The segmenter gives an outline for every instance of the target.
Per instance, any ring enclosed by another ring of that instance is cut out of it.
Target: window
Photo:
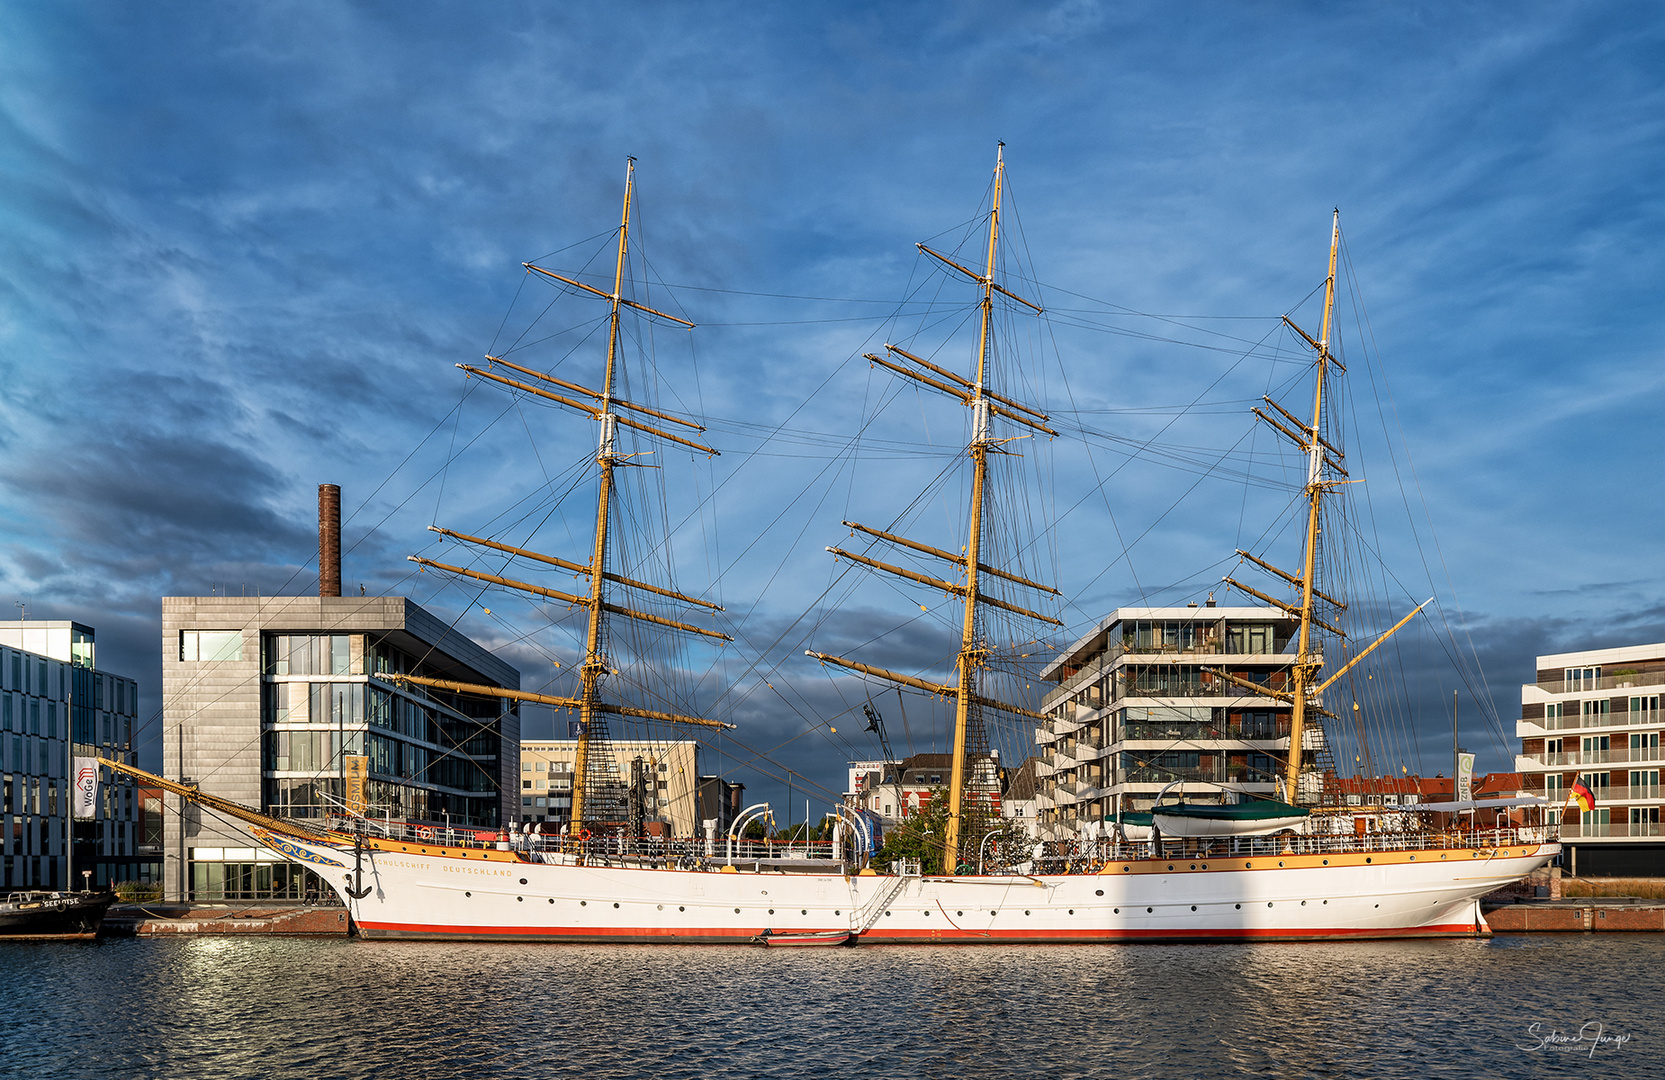
[[[273,635],[267,638],[266,673],[274,675],[351,674],[351,635]]]
[[[536,772],[544,772],[546,769],[546,763],[543,761],[536,762],[534,767]]]
[[[242,659],[242,632],[238,630],[181,630],[180,661],[201,662],[237,661]]]
[[[1553,702],[1545,705],[1544,717],[1545,719],[1544,726],[1546,730],[1557,730],[1560,726],[1560,720],[1564,714],[1564,703]]]
[[[523,780],[522,785],[523,789],[531,789],[532,785],[532,780]]]
[[[1594,727],[1605,726],[1610,723],[1610,710],[1611,704],[1608,699],[1600,699],[1580,702],[1583,727]]]
[[[336,725],[355,726],[364,722],[364,688],[362,684],[352,683],[307,683],[310,691],[310,722],[317,724],[327,723]]]
[[[1227,652],[1241,654],[1265,654],[1274,652],[1275,637],[1272,624],[1238,624],[1228,627],[1226,634]]]
[[[1659,784],[1659,770],[1634,770],[1629,773],[1630,798],[1656,797],[1643,793],[1639,793],[1638,789],[1657,791]]]
[[[1582,750],[1585,755],[1601,755],[1597,757],[1591,757],[1586,760],[1605,761],[1606,755],[1610,750],[1610,736],[1594,736],[1582,738]]]
[[[1656,724],[1660,723],[1660,695],[1648,695],[1629,698],[1629,711],[1628,722],[1633,725]]]
[[[1602,672],[1600,667],[1565,668],[1566,690],[1596,690]]]

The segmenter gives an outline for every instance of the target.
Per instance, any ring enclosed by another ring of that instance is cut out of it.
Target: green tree
[[[941,874],[943,865],[943,841],[949,812],[946,788],[933,788],[929,794],[929,802],[921,811],[907,817],[886,831],[882,846],[873,859],[873,866],[880,871],[892,871],[896,862],[901,859],[918,860],[925,874]]]

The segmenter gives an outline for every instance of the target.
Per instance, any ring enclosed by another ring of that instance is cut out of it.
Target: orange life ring
[[[417,829],[418,838],[424,840],[433,840],[435,836],[435,831],[430,827],[422,826]]]
[[[581,841],[588,841],[591,837],[590,831],[586,829],[580,829],[578,836]]]

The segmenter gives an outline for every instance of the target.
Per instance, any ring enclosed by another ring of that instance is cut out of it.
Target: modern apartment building
[[[1561,819],[1564,864],[1574,874],[1588,876],[1665,876],[1665,836],[1661,836],[1661,734],[1665,727],[1660,698],[1665,691],[1665,643],[1537,656],[1536,682],[1523,685],[1517,734],[1523,745],[1515,764],[1531,793],[1544,795]],[[1566,802],[1569,789],[1580,778],[1595,796],[1596,806],[1588,812]]]
[[[622,806],[626,820],[620,823],[630,835],[648,834],[686,838],[701,836],[698,800],[701,779],[697,769],[697,743],[689,740],[658,743],[611,741],[604,746],[592,744],[590,753],[607,755],[600,771],[610,776],[618,791],[607,803]],[[519,815],[520,820],[553,824],[557,830],[570,824],[577,743],[576,739],[525,741],[520,744]]]
[[[1289,705],[1212,673],[1219,670],[1272,690],[1288,689],[1293,654],[1287,651],[1298,621],[1273,607],[1208,606],[1120,608],[1046,666],[1041,677],[1058,685],[1043,698],[1042,710],[1051,718],[1038,726],[1035,803],[1041,840],[1063,840],[1096,834],[1119,813],[1147,811],[1164,786],[1181,780],[1187,801],[1230,802],[1247,795],[1271,797],[1288,752]],[[1304,738],[1302,798],[1316,801],[1322,785],[1317,763],[1324,748],[1323,731],[1314,724]]]
[[[72,868],[65,860],[66,817],[69,804],[69,773],[75,757],[103,756],[134,760],[130,749],[137,712],[137,682],[95,668],[95,630],[73,621],[24,621],[0,623],[0,864],[0,889],[103,887],[120,881],[149,879],[153,864],[139,854],[139,793],[129,778],[103,775],[92,819],[75,821]]]

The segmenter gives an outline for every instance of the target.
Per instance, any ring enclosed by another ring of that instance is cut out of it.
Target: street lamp
[[[984,852],[986,844],[990,838],[1005,830],[1001,827],[990,831],[986,833],[980,842],[979,849],[979,853],[978,872],[980,876],[984,873]]]

